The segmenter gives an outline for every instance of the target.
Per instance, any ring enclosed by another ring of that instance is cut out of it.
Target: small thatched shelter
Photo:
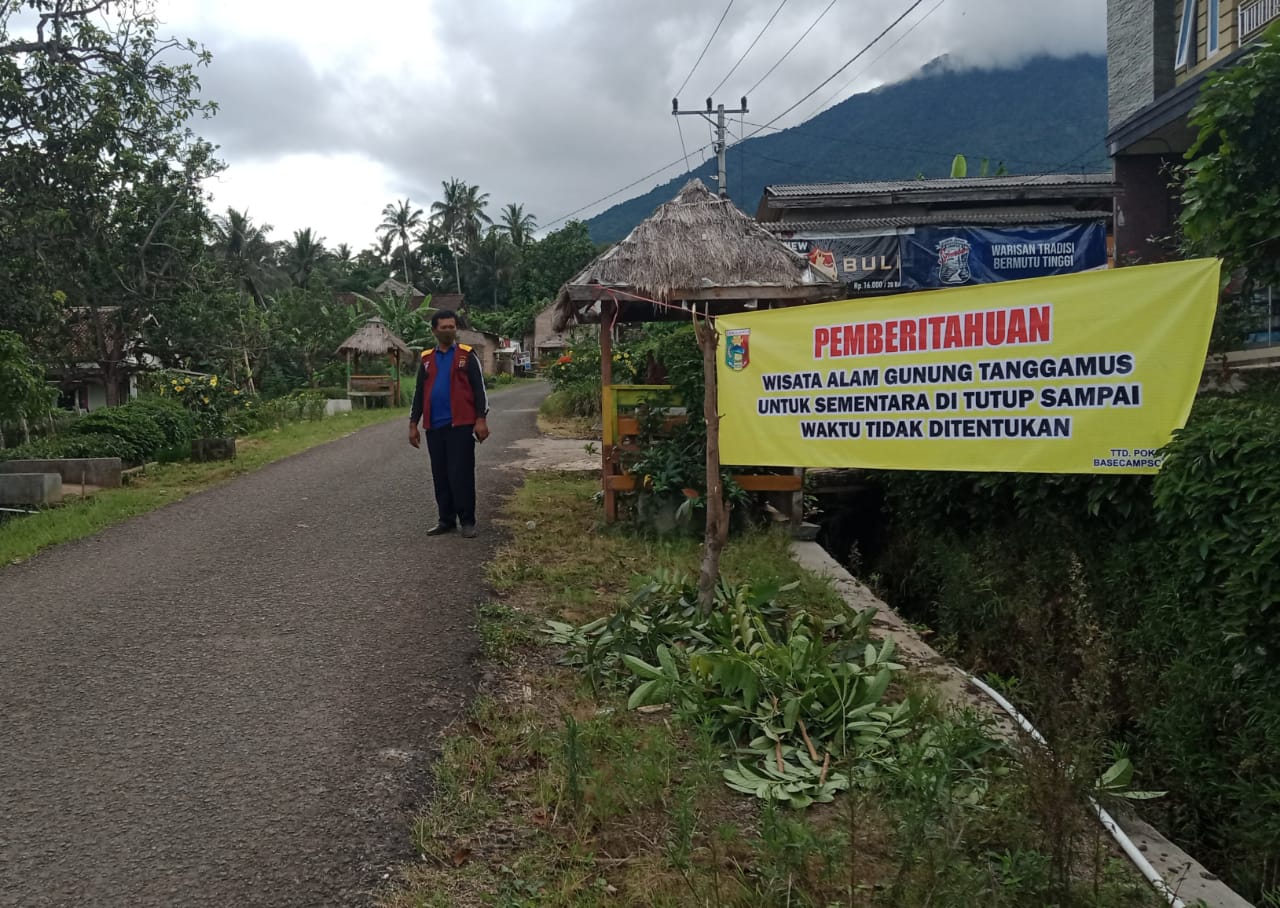
[[[394,334],[378,316],[371,318],[339,346],[337,353],[346,353],[348,378],[347,387],[349,399],[386,398],[398,407],[400,400],[400,369],[402,362],[412,361],[412,351],[403,340]],[[357,374],[361,356],[374,357],[386,356],[390,358],[392,369],[391,376]]]
[[[602,383],[605,400],[612,401],[612,329],[618,324],[688,318],[693,314],[716,316],[749,309],[786,307],[836,299],[842,295],[843,285],[819,278],[810,267],[807,258],[791,250],[747,215],[694,179],[670,202],[661,206],[619,243],[604,252],[561,288],[556,301],[555,330],[563,331],[573,324],[600,323]],[[605,412],[602,460],[606,521],[616,517],[615,492],[632,488],[633,478],[619,475],[622,431]],[[708,327],[698,331],[708,378],[706,407],[710,449],[717,448],[718,418],[715,414],[714,331]],[[714,454],[715,468],[708,467],[708,489],[716,488],[714,499],[719,500],[718,448]]]
[[[636,298],[643,297],[686,308],[694,306],[713,315],[750,308],[786,306],[837,299],[843,286],[821,279],[810,267],[807,258],[791,250],[728,200],[719,197],[694,178],[669,202],[661,206],[619,243],[600,255],[561,289],[556,302],[555,330],[562,331],[572,324],[606,321],[609,325],[680,318],[681,313]]]

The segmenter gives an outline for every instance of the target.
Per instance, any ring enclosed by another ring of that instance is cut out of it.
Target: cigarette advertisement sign
[[[1107,263],[1106,228],[1103,222],[1047,226],[989,229],[966,227],[942,228],[923,228],[902,237],[902,285],[904,289],[933,289],[1017,280],[1080,272],[1104,267]]]
[[[1158,451],[1186,421],[1202,372],[1218,295],[1219,261],[1195,260],[962,288],[724,316],[716,320],[722,336],[718,378],[722,461],[739,465],[1013,472],[1130,474],[1157,472],[1161,459]]]

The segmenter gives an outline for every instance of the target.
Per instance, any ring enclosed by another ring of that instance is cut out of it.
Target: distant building
[[[776,185],[767,186],[757,211],[757,221],[797,251],[808,256],[815,270],[844,283],[850,296],[873,295],[1028,278],[1107,267],[1111,259],[1110,227],[1115,186],[1111,174],[1101,173]]]
[[[572,345],[569,331],[556,331],[554,325],[556,309],[554,304],[550,304],[536,316],[532,333],[526,336],[524,343],[525,350],[529,355],[533,365],[537,365],[547,359],[553,359],[564,353]]]

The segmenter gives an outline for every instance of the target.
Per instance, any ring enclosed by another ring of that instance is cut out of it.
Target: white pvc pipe
[[[1108,813],[1089,795],[1089,802],[1102,824],[1155,889],[1167,899],[1172,908],[1186,908],[1186,903],[1179,898],[1160,874]],[[1017,722],[1019,726],[1041,745],[1048,747],[1048,742],[1008,700],[988,685],[972,675],[968,675],[970,682],[997,703]]]

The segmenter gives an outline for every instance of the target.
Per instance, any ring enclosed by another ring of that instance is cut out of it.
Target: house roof
[[[757,209],[757,219],[763,223],[782,220],[787,212],[805,209],[899,208],[903,206],[1033,204],[1039,202],[1042,207],[1058,207],[1062,202],[1091,203],[1094,210],[1119,192],[1112,173],[1017,175],[1013,176],[886,181],[783,184],[767,186]],[[903,213],[896,210],[882,213],[886,216]]]
[[[93,309],[89,307],[68,307],[66,323],[70,337],[67,352],[69,359],[74,362],[95,362],[105,357],[108,361],[121,362],[126,358],[126,345],[121,323],[117,317],[121,310],[120,306],[103,306],[97,308],[97,319],[108,347],[105,351],[99,349],[99,335],[93,324]]]
[[[837,196],[894,193],[910,194],[941,190],[997,189],[1091,187],[1106,187],[1115,184],[1111,172],[1100,173],[1020,175],[989,177],[857,182],[837,182],[771,185],[766,187],[766,193],[778,198],[792,198],[804,196]]]
[[[397,353],[404,357],[412,357],[412,352],[405,342],[394,334],[379,317],[375,316],[370,319],[338,347],[337,353],[349,352],[361,355],[391,355]]]
[[[1102,210],[1079,210],[1068,207],[1046,207],[1013,211],[1004,210],[996,211],[971,210],[902,215],[781,221],[770,221],[763,226],[772,233],[779,234],[882,230],[892,230],[920,226],[1028,225],[1085,221],[1110,220],[1113,212]]]
[[[732,204],[709,191],[699,179],[691,180],[675,197],[634,228],[626,238],[603,253],[562,287],[557,297],[557,331],[573,322],[598,319],[597,302],[610,298],[609,290],[621,290],[665,303],[680,300],[744,301],[763,297],[794,300],[831,299],[839,295],[840,286],[820,279],[810,270],[807,259],[795,253]],[[648,302],[620,299],[618,321],[652,321],[661,309]]]
[[[414,287],[399,281],[393,277],[389,277],[375,288],[375,292],[381,294],[387,294],[395,296],[426,296],[421,291]]]

